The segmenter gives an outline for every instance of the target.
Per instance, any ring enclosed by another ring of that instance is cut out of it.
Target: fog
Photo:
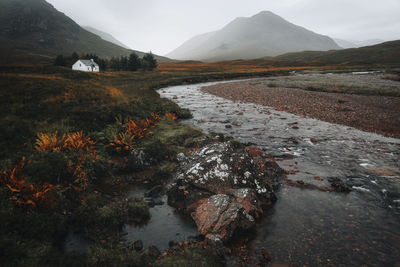
[[[400,39],[400,0],[258,0],[195,0],[101,0],[47,0],[59,10],[74,19],[78,24],[90,26],[109,33],[122,42],[133,49],[143,51],[151,51],[157,54],[163,55],[174,49],[193,36],[201,33],[218,30],[237,17],[248,17],[265,10],[271,11],[291,22],[318,33],[341,39],[356,40],[376,39],[391,40]]]

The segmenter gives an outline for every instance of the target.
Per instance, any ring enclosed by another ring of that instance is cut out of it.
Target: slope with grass
[[[0,61],[0,172],[0,262],[6,266],[102,266],[131,264],[140,266],[156,260],[140,253],[115,249],[119,244],[119,226],[128,221],[148,221],[148,213],[142,200],[122,200],[120,191],[138,183],[162,184],[176,167],[176,155],[181,152],[188,152],[202,135],[199,131],[175,121],[176,118],[187,118],[190,114],[169,100],[163,99],[152,89],[164,86],[254,75],[272,75],[268,72],[250,73],[235,72],[229,73],[218,72],[168,71],[101,73],[74,72],[68,68],[52,66],[52,58],[2,51],[0,57],[9,59],[12,63]],[[95,242],[96,246],[86,255],[65,254],[61,249],[64,238],[71,232],[77,232]],[[184,251],[189,259],[182,259],[177,255],[165,258],[159,263],[162,267],[170,261],[195,261],[210,267],[216,259],[209,251],[203,249],[200,253],[210,255],[207,259],[199,257],[199,252],[192,253],[190,249]],[[142,151],[151,158],[151,166],[141,166],[131,165],[130,156],[134,150]]]
[[[130,48],[118,40],[113,36],[110,34],[95,28],[90,26],[82,26],[84,29],[100,37],[104,40],[112,43],[127,49],[131,49]]]
[[[341,64],[346,65],[383,65],[394,66],[399,65],[400,59],[400,40],[392,41],[372,46],[334,51],[327,51],[323,52],[319,51],[311,51],[295,53],[290,53],[274,57],[277,60],[294,64],[323,65],[328,65],[326,64],[336,65]]]
[[[93,73],[75,72],[70,69],[52,66],[51,59],[30,55],[14,54],[12,66],[1,62],[0,87],[0,183],[0,263],[5,266],[97,266],[110,262],[114,264],[135,264],[139,266],[154,260],[133,251],[123,252],[114,248],[119,241],[119,226],[128,220],[141,221],[147,218],[146,206],[140,199],[132,203],[103,197],[99,192],[105,183],[124,173],[130,173],[129,177],[143,176],[128,168],[127,161],[131,149],[142,150],[152,156],[154,161],[147,171],[149,180],[155,183],[160,182],[174,169],[177,153],[187,149],[183,144],[188,140],[201,136],[200,132],[174,121],[175,117],[185,118],[190,114],[170,101],[161,98],[151,87],[158,87],[161,82],[175,81],[173,74],[163,74],[156,72],[128,73]],[[63,254],[62,244],[67,232],[79,232],[102,246],[89,251],[88,255]],[[99,241],[108,238],[106,245]],[[25,59],[18,63],[18,58]]]
[[[124,56],[134,52],[143,57],[143,52],[126,49],[120,46],[104,40],[98,36],[84,29],[64,14],[55,9],[53,6],[44,0],[2,0],[0,3],[0,48],[4,49],[9,48],[45,55],[70,54],[74,52],[81,53],[94,53],[101,57]],[[158,61],[167,60],[167,58],[156,56]]]

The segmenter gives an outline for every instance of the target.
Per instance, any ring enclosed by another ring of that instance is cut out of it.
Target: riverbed
[[[265,106],[241,102],[235,102],[203,92],[201,87],[213,85],[218,83],[206,83],[194,85],[175,86],[158,90],[159,94],[176,102],[180,107],[189,109],[194,118],[182,122],[208,132],[216,132],[231,136],[245,143],[255,144],[276,158],[279,166],[289,172],[288,178],[293,181],[300,181],[318,186],[329,186],[329,179],[338,179],[351,189],[350,193],[325,192],[317,190],[297,188],[283,181],[278,194],[278,201],[267,213],[257,227],[257,233],[250,244],[251,248],[248,253],[255,259],[263,249],[269,252],[273,263],[314,266],[393,266],[400,261],[400,139],[388,138],[372,133],[365,132],[349,127],[298,116]],[[232,258],[228,261],[232,266],[236,259]]]

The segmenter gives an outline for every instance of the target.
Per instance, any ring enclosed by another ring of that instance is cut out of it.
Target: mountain
[[[359,47],[370,46],[380,44],[385,42],[384,40],[378,39],[367,39],[369,40],[355,41],[350,41],[354,43]]]
[[[64,14],[55,9],[53,6],[44,0],[0,0],[0,48],[11,49],[15,49],[33,53],[53,56],[59,54],[70,54],[75,51],[79,53],[94,53],[102,57],[107,57],[127,55],[134,51],[141,57],[144,53],[139,51],[129,50],[102,39],[98,36],[84,29]],[[157,60],[162,61],[168,61],[168,58],[156,56]]]
[[[333,38],[333,39],[340,47],[345,49],[350,48],[354,48],[358,47],[355,43],[347,40],[337,38]]]
[[[346,49],[349,48],[356,48],[360,47],[376,45],[377,44],[383,43],[386,41],[379,39],[372,39],[360,41],[354,40],[346,40],[337,38],[333,38],[334,41],[341,47]]]
[[[168,57],[181,60],[194,60],[211,61],[241,59],[251,59],[269,56],[276,56],[284,53],[311,50],[323,51],[340,48],[334,41],[327,36],[320,35],[289,22],[269,11],[264,11],[249,18],[238,18],[233,21],[220,30],[196,36],[189,40],[173,51],[167,54]]]
[[[310,51],[286,54],[276,57],[274,59],[286,62],[286,64],[290,63],[293,65],[317,65],[330,64],[369,65],[375,64],[386,65],[400,65],[400,40],[382,43],[378,45],[332,51],[327,51],[323,52],[319,51]]]
[[[125,45],[110,34],[92,27],[88,26],[82,26],[84,29],[94,34],[95,34],[104,40],[112,43],[127,49],[131,49],[129,47]]]

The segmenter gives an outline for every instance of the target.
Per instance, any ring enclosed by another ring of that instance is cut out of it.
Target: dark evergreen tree
[[[128,58],[126,56],[122,56],[120,59],[120,69],[123,71],[127,71],[128,69]]]
[[[128,64],[128,70],[131,71],[137,71],[141,66],[141,61],[139,57],[134,53],[132,53],[129,55]]]
[[[91,54],[87,54],[82,57],[81,58],[81,59],[85,59],[88,60],[93,59],[97,64],[97,62],[99,58],[96,54],[89,53]]]
[[[110,68],[114,71],[120,71],[121,69],[120,64],[120,60],[119,58],[115,58],[113,57],[110,61]]]
[[[99,65],[100,71],[106,71],[107,69],[107,61],[104,59],[100,58],[95,62]]]
[[[150,52],[145,54],[142,59],[142,66],[144,70],[154,70],[157,66],[157,62],[152,53]]]
[[[55,66],[66,66],[67,64],[67,62],[63,55],[58,55],[55,60],[54,63]]]
[[[71,62],[72,60],[74,64],[78,59],[79,61],[79,55],[75,52],[73,52],[71,56]]]

